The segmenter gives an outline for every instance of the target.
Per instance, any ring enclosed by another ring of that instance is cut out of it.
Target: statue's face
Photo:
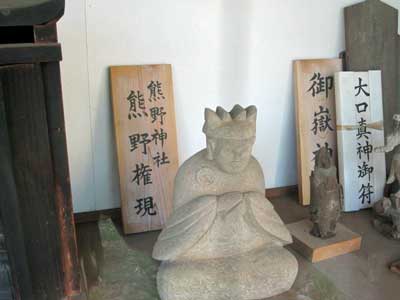
[[[227,173],[238,173],[243,171],[247,166],[250,160],[251,156],[252,148],[255,142],[255,138],[248,139],[239,140],[229,139],[219,139],[210,141],[209,145],[211,148],[213,160],[217,163],[218,167],[223,171]]]

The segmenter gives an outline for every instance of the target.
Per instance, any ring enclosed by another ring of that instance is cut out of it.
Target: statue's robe
[[[174,201],[174,211],[168,220],[165,228],[160,235],[153,251],[153,257],[158,260],[212,259],[239,255],[255,249],[273,247],[281,247],[292,242],[291,236],[271,204],[265,197],[265,186],[263,172],[257,161],[252,157],[248,165],[244,171],[234,174],[222,172],[213,160],[207,160],[206,149],[197,153],[183,164],[179,170],[175,180]]]

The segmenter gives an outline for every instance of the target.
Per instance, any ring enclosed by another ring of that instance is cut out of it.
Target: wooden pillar
[[[61,47],[57,41],[56,23],[64,11],[64,0],[22,0],[0,5],[0,11],[6,10],[8,14],[0,14],[0,152],[1,156],[0,179],[0,207],[7,247],[16,292],[15,299],[55,300],[78,294],[80,289],[79,264],[78,260],[72,206],[60,75]]]

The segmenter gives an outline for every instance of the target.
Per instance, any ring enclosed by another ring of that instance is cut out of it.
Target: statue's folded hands
[[[159,236],[156,244],[153,249],[153,258],[160,260],[170,260],[175,259],[186,252],[201,238],[211,225],[215,218],[217,210],[217,205],[216,196],[202,196],[182,206],[173,212],[168,220],[164,229]]]
[[[239,205],[243,200],[243,193],[239,192],[228,192],[217,197],[217,209],[218,213],[222,213],[225,214],[229,213],[232,209]]]

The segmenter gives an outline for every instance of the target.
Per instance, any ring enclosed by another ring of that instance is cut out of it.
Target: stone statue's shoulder
[[[175,178],[174,193],[174,209],[200,196],[204,195],[205,191],[207,191],[216,180],[216,167],[207,159],[206,155],[207,153],[205,149],[195,154],[183,163],[178,172]]]
[[[264,174],[262,168],[260,164],[256,158],[252,156],[250,160],[249,165],[247,168],[247,172],[246,176],[249,178],[252,178],[253,183],[262,191],[266,190],[265,189],[265,183]]]
[[[215,176],[215,167],[206,157],[206,149],[203,149],[195,154],[187,160],[182,165],[179,169],[177,174],[175,183],[178,184],[181,182],[185,182],[185,184],[198,184],[205,185],[213,183]]]
[[[249,166],[253,172],[257,172],[255,173],[259,174],[263,175],[263,171],[261,166],[257,159],[253,156],[252,155],[249,163]]]

